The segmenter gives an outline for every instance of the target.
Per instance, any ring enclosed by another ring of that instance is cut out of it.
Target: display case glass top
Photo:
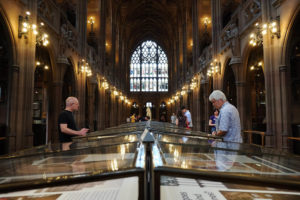
[[[141,162],[144,150],[140,147],[139,143],[132,142],[122,144],[114,145],[98,146],[86,148],[69,149],[69,150],[50,153],[39,154],[35,155],[21,156],[1,159],[0,166],[0,188],[5,186],[7,184],[30,181],[41,182],[49,182],[61,179],[70,179],[80,177],[99,176],[103,174],[115,173],[116,174],[122,172],[138,170],[143,170],[143,162]]]
[[[169,170],[176,173],[176,171],[183,174],[188,173],[193,173],[201,175],[205,174],[215,178],[221,175],[225,176],[238,177],[242,179],[246,179],[249,178],[258,180],[261,179],[268,179],[270,180],[294,183],[299,185],[300,175],[300,161],[299,157],[293,155],[257,147],[245,144],[222,142],[211,140],[202,140],[188,139],[184,142],[185,137],[181,138],[176,137],[172,139],[169,139],[174,136],[165,137],[171,141],[164,142],[164,137],[152,147],[153,161],[154,167],[156,171],[162,170],[166,171]],[[176,141],[176,143],[170,143],[172,142]]]

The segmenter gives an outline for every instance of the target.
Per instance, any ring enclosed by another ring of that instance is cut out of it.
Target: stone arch
[[[74,68],[75,67],[74,63],[71,58],[68,58],[68,61],[69,65],[67,65],[65,72],[62,77],[63,86],[62,87],[62,104],[64,104],[60,107],[62,107],[62,110],[65,106],[65,99],[69,96],[76,96],[76,76]]]
[[[266,96],[265,77],[263,65],[263,46],[259,46],[251,49],[248,53],[246,62],[245,67],[245,95],[247,95],[248,101],[245,102],[245,110],[248,115],[246,122],[246,127],[253,130],[262,131],[266,131]]]
[[[16,105],[16,103],[13,103],[13,98],[17,95],[17,91],[13,90],[14,86],[13,78],[15,77],[17,80],[19,73],[19,69],[16,65],[17,61],[16,49],[16,45],[14,36],[11,25],[3,8],[0,5],[0,27],[1,37],[0,41],[1,45],[0,54],[1,59],[0,72],[0,136],[7,139],[0,141],[0,154],[4,154],[8,152],[9,142],[8,135],[9,137],[9,131],[12,131],[11,122],[10,117],[14,115],[12,112],[13,108],[12,104]]]
[[[50,54],[48,48],[43,46],[36,46],[35,60],[36,62],[34,76],[33,106],[33,114],[32,127],[34,136],[33,141],[34,146],[43,145],[48,143],[48,138],[52,138],[52,135],[54,132],[53,126],[55,126],[54,121],[55,121],[54,102],[53,80],[53,69]]]
[[[293,24],[294,25],[297,18],[300,14],[300,2],[297,7],[296,5],[295,8],[294,12],[289,12],[293,14],[289,20],[286,20],[290,22],[289,23],[287,26],[285,34],[281,37],[283,37],[283,39],[281,54],[281,61],[283,64],[287,64],[288,62],[288,51],[290,40],[292,39],[291,36],[291,32],[293,28]]]
[[[9,38],[10,44],[10,48],[12,59],[13,57],[11,65],[17,65],[18,62],[19,64],[17,51],[16,38],[13,36],[15,35],[9,19],[8,18],[5,10],[0,4],[0,11],[1,23],[3,23],[7,29],[7,35]]]
[[[235,106],[237,106],[237,95],[236,80],[236,76],[239,76],[234,71],[231,66],[230,63],[231,58],[227,58],[225,63],[224,64],[223,84],[223,91],[225,94],[228,101]]]
[[[284,60],[286,64],[282,66],[282,73],[286,72],[287,81],[285,82],[287,90],[286,93],[287,111],[286,109],[287,115],[287,128],[290,136],[295,137],[299,137],[300,135],[300,88],[300,44],[300,30],[299,26],[297,26],[300,22],[300,6],[298,6],[297,13],[296,11],[290,26],[289,24],[289,29],[286,40],[287,41],[284,47]],[[296,141],[292,143],[294,153],[300,154],[299,142]]]

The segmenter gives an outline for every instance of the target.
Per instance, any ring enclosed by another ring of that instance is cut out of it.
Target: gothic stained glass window
[[[168,92],[168,62],[167,57],[165,53],[160,46],[158,46],[155,42],[151,41],[146,41],[136,48],[136,49],[132,55],[131,59],[130,68],[130,91],[133,92]]]

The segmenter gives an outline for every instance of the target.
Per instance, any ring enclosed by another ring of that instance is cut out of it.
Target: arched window
[[[160,46],[158,46],[155,42],[151,41],[146,41],[136,48],[136,49],[132,55],[131,59],[130,68],[130,91],[133,92],[166,92],[168,91],[168,62],[167,57],[165,53]]]

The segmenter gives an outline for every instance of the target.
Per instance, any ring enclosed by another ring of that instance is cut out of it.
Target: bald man
[[[59,138],[60,142],[64,143],[65,142],[71,142],[72,140],[71,138],[75,136],[85,136],[87,132],[90,129],[83,128],[80,130],[78,130],[74,119],[73,113],[74,111],[78,111],[79,106],[79,102],[77,98],[75,97],[68,97],[66,100],[66,106],[65,110],[63,110],[59,116],[58,120],[58,124]]]

